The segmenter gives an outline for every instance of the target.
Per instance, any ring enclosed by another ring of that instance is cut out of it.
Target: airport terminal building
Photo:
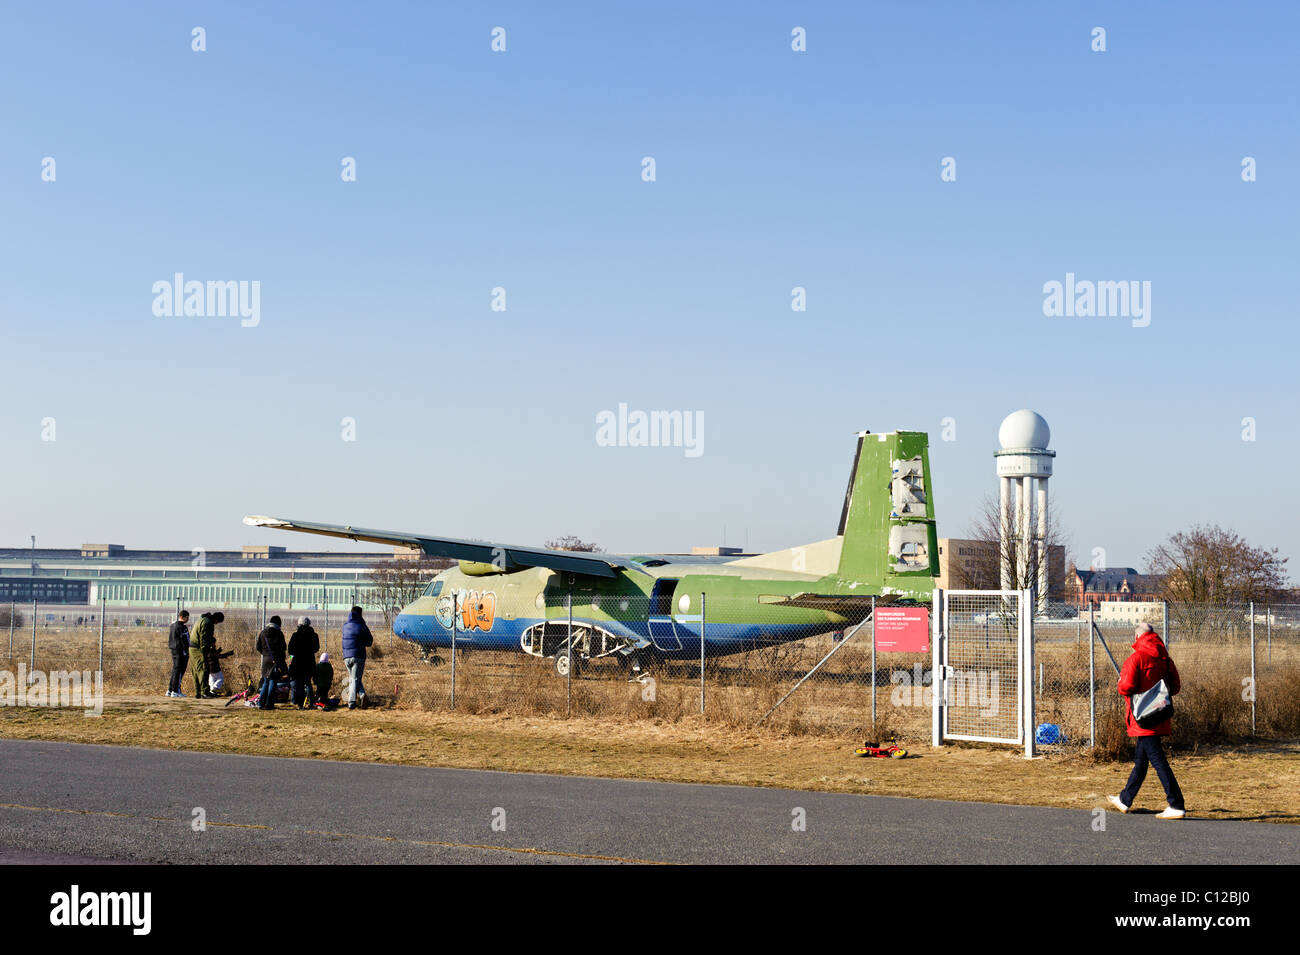
[[[118,545],[85,544],[79,549],[0,548],[0,603],[96,605],[103,599],[107,606],[147,609],[201,606],[207,608],[256,609],[264,598],[275,608],[345,610],[365,600],[372,570],[410,555],[396,552],[354,553],[292,551],[276,546],[246,546],[238,551],[131,550]]]

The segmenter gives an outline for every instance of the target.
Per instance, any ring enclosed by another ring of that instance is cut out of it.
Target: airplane
[[[400,610],[393,623],[394,635],[419,645],[426,656],[445,648],[520,652],[552,660],[557,676],[577,675],[591,660],[612,659],[636,675],[667,660],[718,657],[843,629],[866,621],[874,604],[930,605],[939,568],[927,436],[925,432],[864,433],[860,432],[836,536],[827,539],[760,555],[736,558],[627,555],[554,550],[260,516],[245,516],[244,524],[416,548],[426,556],[456,559],[459,564],[436,575],[419,598]]]

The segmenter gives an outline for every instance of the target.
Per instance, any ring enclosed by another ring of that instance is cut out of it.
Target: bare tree
[[[567,535],[555,539],[549,540],[544,545],[546,549],[585,552],[601,552],[600,544],[585,542],[576,536]]]
[[[1149,573],[1162,579],[1161,596],[1172,604],[1243,604],[1247,602],[1277,600],[1288,583],[1287,558],[1281,557],[1278,550],[1252,546],[1235,532],[1215,525],[1196,525],[1185,531],[1175,533],[1148,554]]]
[[[948,555],[951,583],[956,589],[1001,589],[1003,579],[1009,580],[1011,589],[1018,590],[1037,586],[1039,560],[1038,547],[1031,543],[1027,555],[1027,570],[1022,581],[1018,549],[1014,538],[1019,525],[1014,498],[1008,502],[1006,524],[1011,540],[1004,554],[1000,545],[1003,525],[998,495],[988,494],[981,500],[980,508],[968,529],[968,535],[973,544],[962,553]],[[1071,542],[1061,529],[1055,499],[1050,499],[1047,510],[1046,537],[1050,594],[1063,588],[1066,571],[1064,565],[1053,566],[1053,552],[1060,548],[1062,553],[1069,554]]]
[[[373,567],[368,575],[369,585],[369,596],[381,606],[385,627],[391,627],[395,613],[421,595],[432,578],[455,562],[446,559],[421,557],[417,558],[395,558]]]

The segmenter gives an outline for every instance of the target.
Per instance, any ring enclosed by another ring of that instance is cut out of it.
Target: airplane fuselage
[[[705,656],[718,656],[843,628],[857,620],[831,611],[764,604],[759,597],[778,598],[802,593],[819,579],[815,574],[738,569],[727,563],[667,563],[664,558],[638,558],[612,578],[600,580],[538,568],[505,573],[466,573],[458,567],[440,573],[421,596],[403,609],[392,625],[395,635],[429,648],[458,648],[525,652],[546,656],[539,634],[564,634],[571,614],[575,624],[605,638],[607,645],[619,644],[625,652],[650,649],[665,659],[700,657],[702,637]]]

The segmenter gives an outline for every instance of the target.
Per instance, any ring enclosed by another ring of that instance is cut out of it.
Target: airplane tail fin
[[[933,590],[934,579],[938,574],[938,554],[928,451],[928,436],[923,432],[900,432],[860,434],[838,532],[843,539],[837,575],[845,582],[879,587],[881,593],[906,592],[922,598]]]

